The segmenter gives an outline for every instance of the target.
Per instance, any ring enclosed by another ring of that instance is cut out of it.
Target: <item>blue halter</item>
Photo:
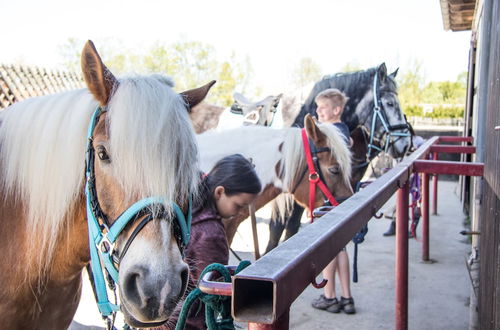
[[[156,208],[163,208],[164,200],[159,197],[151,197],[142,199],[135,203],[126,210],[110,225],[99,205],[95,188],[93,133],[101,114],[108,110],[98,106],[92,117],[88,128],[86,160],[86,183],[85,187],[87,215],[92,275],[92,283],[99,311],[105,320],[109,321],[108,317],[120,309],[118,305],[111,303],[108,298],[104,271],[102,265],[108,274],[107,285],[113,292],[118,284],[118,270],[116,266],[128,248],[131,242],[146,223],[153,219],[152,210]],[[192,214],[192,197],[189,196],[187,217],[184,215],[181,209],[176,203],[172,203],[178,226],[176,236],[182,252],[190,239],[190,233]],[[146,217],[133,232],[125,245],[125,250],[121,252],[120,258],[116,259],[114,245],[122,230],[130,223],[145,215]]]
[[[409,131],[409,127],[408,123],[396,125],[390,125],[386,117],[379,104],[378,95],[378,75],[376,72],[374,76],[373,91],[374,105],[371,125],[370,138],[368,146],[368,152],[367,159],[370,160],[372,155],[372,150],[376,150],[376,153],[383,151],[387,152],[390,144],[391,144],[391,137],[411,137],[411,133]],[[389,135],[383,147],[381,148],[373,144],[376,124],[377,120],[380,120],[384,129],[384,134]],[[395,132],[396,130],[400,130],[403,129],[407,129],[408,133],[399,132]]]

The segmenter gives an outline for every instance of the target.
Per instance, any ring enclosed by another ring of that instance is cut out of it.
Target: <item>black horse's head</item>
[[[342,116],[342,121],[346,123],[352,132],[358,125],[364,125],[373,137],[381,143],[382,148],[396,158],[402,157],[410,147],[411,143],[410,131],[399,102],[395,80],[398,70],[388,75],[385,62],[377,67],[362,71],[350,73],[339,73],[325,77],[316,84],[302,107],[301,111],[295,121],[297,124],[308,113],[316,115],[315,96],[325,89],[332,88],[338,89],[349,97]]]

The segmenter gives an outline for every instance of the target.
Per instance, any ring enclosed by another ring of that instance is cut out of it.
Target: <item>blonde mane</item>
[[[96,102],[87,90],[78,90],[59,94],[31,99],[14,105],[0,113],[0,154],[1,174],[0,183],[6,195],[16,198],[26,209],[27,222],[28,256],[34,263],[30,270],[44,272],[52,259],[56,242],[74,207],[83,193],[86,141],[86,133],[90,118],[97,106]],[[115,177],[124,189],[127,203],[149,196],[162,196],[168,211],[172,201],[184,200],[190,192],[194,192],[198,184],[197,179],[198,163],[196,142],[183,99],[171,89],[173,83],[164,77],[154,76],[122,78],[108,107],[109,149]]]

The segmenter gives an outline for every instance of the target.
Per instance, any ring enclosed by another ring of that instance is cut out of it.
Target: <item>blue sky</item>
[[[385,62],[390,70],[400,67],[404,73],[416,59],[422,63],[426,80],[455,80],[460,72],[466,71],[470,32],[444,32],[438,0],[320,0],[294,1],[262,0],[166,1],[143,0],[137,1],[119,0],[46,0],[42,1],[26,0],[0,1],[0,10],[3,30],[0,54],[0,63],[8,64],[18,62],[46,67],[60,67],[61,60],[58,47],[70,38],[101,40],[105,38],[118,38],[126,48],[141,51],[157,41],[168,43],[184,39],[213,44],[219,58],[226,58],[234,51],[239,58],[249,57],[253,68],[252,83],[267,93],[280,92],[288,88],[291,73],[301,57],[310,57],[320,65],[324,74],[336,73],[348,63],[358,63],[363,69]]]

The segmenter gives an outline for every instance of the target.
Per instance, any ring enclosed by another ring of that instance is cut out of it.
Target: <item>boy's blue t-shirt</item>
[[[350,132],[348,127],[345,123],[341,122],[337,122],[339,123],[334,123],[333,125],[338,128],[343,135],[344,137],[345,142],[349,145],[350,143]]]

